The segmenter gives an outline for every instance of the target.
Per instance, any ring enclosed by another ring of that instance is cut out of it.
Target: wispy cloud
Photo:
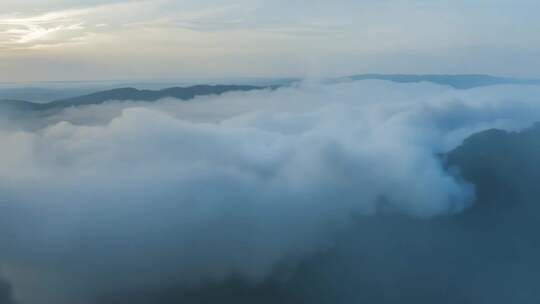
[[[0,15],[0,50],[20,50],[38,48],[60,46],[71,43],[79,43],[85,40],[84,38],[100,32],[108,32],[115,26],[126,24],[131,21],[141,20],[144,16],[143,12],[149,13],[148,4],[153,1],[129,1],[109,4],[100,4],[83,8],[69,9],[29,14],[30,13],[13,13],[6,15]],[[154,5],[159,2],[154,1]]]
[[[50,47],[83,41],[85,36],[98,32],[103,32],[114,36],[117,30],[153,28],[182,29],[197,32],[256,31],[262,33],[269,32],[290,35],[310,35],[327,33],[332,29],[327,23],[294,18],[284,18],[278,22],[263,11],[269,8],[256,3],[231,3],[218,6],[196,5],[178,5],[174,1],[164,0],[155,1],[132,1],[109,4],[102,4],[91,7],[30,14],[13,13],[8,15],[0,15],[0,50],[13,50],[30,49],[38,47]]]
[[[82,75],[89,77],[89,69],[96,72],[91,78],[101,78],[104,70],[113,71],[121,77],[148,77],[149,69],[154,69],[158,77],[176,77],[180,70],[192,77],[194,73],[242,76],[265,75],[302,75],[314,59],[324,74],[338,75],[371,70],[391,72],[478,72],[504,74],[531,74],[540,63],[537,56],[539,45],[534,37],[538,22],[533,13],[536,1],[520,0],[514,5],[508,0],[496,0],[497,5],[477,4],[446,0],[435,3],[418,0],[405,1],[399,0],[378,1],[374,0],[311,0],[307,6],[305,1],[293,0],[74,0],[53,1],[32,0],[1,0],[0,5],[0,53],[3,58],[1,79],[36,77],[52,77],[51,70],[60,80],[74,76],[57,66],[70,65]],[[33,58],[43,64],[28,68],[28,58]]]
[[[82,17],[91,10],[85,9],[79,10],[70,10],[46,13],[32,16],[22,16],[18,15],[0,16],[0,49],[23,49],[35,47],[39,45],[57,45],[77,40],[82,34],[85,29],[85,22]]]

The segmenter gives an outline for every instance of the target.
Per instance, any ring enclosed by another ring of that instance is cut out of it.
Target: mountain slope
[[[44,104],[35,103],[21,100],[15,100],[7,99],[5,100],[0,100],[0,111],[16,111],[23,112],[40,110],[45,108]]]
[[[11,286],[5,282],[0,279],[0,304],[12,304],[16,303],[14,302],[12,293]]]

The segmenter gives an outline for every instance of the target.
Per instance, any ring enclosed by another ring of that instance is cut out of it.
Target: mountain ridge
[[[132,87],[124,87],[106,90],[83,95],[59,99],[44,103],[40,103],[17,99],[0,99],[0,109],[8,109],[22,112],[33,111],[60,110],[66,107],[101,104],[111,100],[122,101],[130,100],[135,101],[153,102],[165,98],[174,98],[182,100],[189,100],[199,96],[219,95],[229,92],[237,91],[241,92],[257,90],[274,89],[295,84],[291,82],[287,84],[259,86],[255,85],[198,85],[183,87],[177,86],[157,90],[139,89]],[[397,83],[413,83],[428,82],[452,87],[456,89],[469,89],[486,86],[507,84],[516,85],[540,85],[540,79],[526,79],[494,76],[482,74],[374,74],[360,74],[334,79],[329,82],[373,80],[391,81]]]
[[[17,111],[33,111],[60,110],[67,107],[89,105],[95,105],[114,100],[119,101],[138,101],[153,102],[165,98],[174,98],[182,100],[189,100],[199,96],[220,95],[229,92],[243,92],[255,90],[270,89],[274,87],[270,86],[265,87],[261,86],[238,85],[197,85],[186,87],[172,87],[159,90],[141,90],[130,87],[112,89],[64,99],[56,100],[46,103],[37,103],[28,101],[7,99],[0,100],[0,108],[9,109]]]
[[[540,85],[540,79],[531,79],[493,76],[485,74],[379,74],[373,73],[375,74],[359,74],[346,77],[343,79],[349,79],[354,81],[365,80],[383,80],[401,83],[410,83],[429,82],[442,85],[447,85],[457,89],[469,89],[479,87],[494,85],[510,84],[519,85]]]

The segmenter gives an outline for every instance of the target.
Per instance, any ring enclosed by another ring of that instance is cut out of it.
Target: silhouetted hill
[[[189,100],[199,96],[220,95],[228,92],[239,91],[246,91],[259,90],[273,87],[265,87],[241,85],[198,85],[189,87],[175,87],[159,90],[140,90],[133,88],[122,88],[103,91],[81,96],[54,101],[47,103],[36,103],[18,100],[0,100],[0,110],[10,110],[22,112],[52,110],[60,110],[67,107],[76,106],[101,104],[107,101],[138,101],[151,102],[166,98],[174,98],[182,100]]]
[[[540,189],[537,185],[540,180],[540,122],[530,128],[519,132],[508,132],[494,129],[476,134],[465,140],[464,144],[447,155],[448,163],[459,167],[463,177],[474,182],[477,189],[478,201],[467,214],[483,214],[492,213],[497,219],[506,224],[510,224],[509,217],[518,216],[517,222],[511,223],[523,228],[525,224],[533,225],[527,228],[540,227]],[[526,235],[530,232],[525,229],[522,235]]]
[[[122,88],[99,92],[87,95],[77,97],[54,101],[47,105],[51,108],[96,104],[100,104],[110,100],[124,101],[128,100],[133,101],[145,101],[150,102],[165,98],[174,98],[184,100],[189,100],[198,96],[219,95],[227,92],[238,91],[247,91],[263,89],[265,87],[234,85],[200,85],[188,87],[175,87],[158,90],[140,90],[133,88]]]
[[[474,74],[468,75],[438,75],[432,74],[420,75],[398,74],[362,74],[348,77],[350,79],[358,81],[359,80],[383,80],[402,83],[430,82],[443,85],[448,85],[458,89],[467,89],[484,86],[507,84],[532,85],[540,85],[540,79],[522,79],[503,77],[498,77],[487,75],[478,75]]]

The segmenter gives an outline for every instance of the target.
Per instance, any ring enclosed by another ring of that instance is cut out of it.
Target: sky
[[[92,80],[223,78],[232,77],[302,77],[313,78],[348,75],[358,73],[481,73],[540,78],[540,41],[537,34],[540,24],[537,14],[540,4],[537,0],[444,0],[438,1],[416,0],[337,0],[333,1],[311,0],[143,0],[139,1],[67,0],[1,0],[0,8],[0,82]]]

